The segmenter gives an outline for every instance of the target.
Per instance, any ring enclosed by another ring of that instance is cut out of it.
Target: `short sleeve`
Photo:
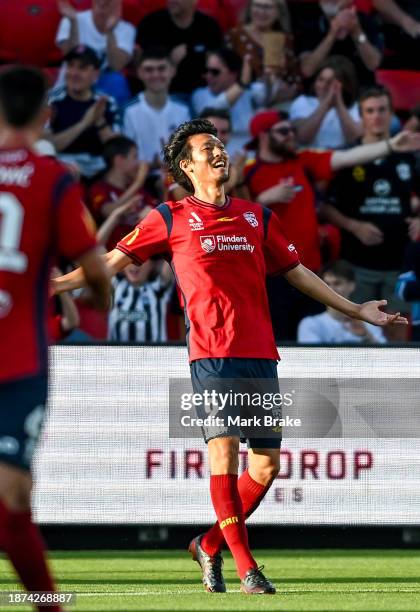
[[[55,185],[53,197],[57,212],[56,237],[57,248],[60,255],[72,260],[78,259],[97,244],[96,237],[96,228],[91,216],[83,202],[80,187],[69,174],[66,173],[61,175]]]
[[[291,242],[287,240],[282,231],[280,222],[276,216],[268,207],[263,210],[265,240],[264,238],[264,255],[266,264],[267,274],[272,275],[283,274],[297,266],[300,262],[295,246]]]
[[[315,317],[309,316],[301,320],[298,326],[297,333],[297,341],[301,343],[322,343],[323,341],[320,331],[320,327],[317,323]]]
[[[289,117],[291,121],[307,118],[316,109],[318,105],[316,103],[315,105],[311,104],[311,99],[304,95],[299,95],[292,103],[289,112]]]
[[[117,244],[116,248],[126,254],[136,263],[140,264],[154,255],[163,254],[167,253],[170,249],[169,244],[169,236],[168,225],[159,209],[154,209],[126,236]]]
[[[131,23],[124,21],[119,21],[114,31],[115,33],[116,43],[118,48],[124,51],[131,56],[133,54],[136,36],[136,31],[134,27]]]
[[[334,174],[331,165],[331,158],[334,152],[330,151],[319,151],[307,150],[299,153],[299,158],[303,165],[305,170],[309,173],[314,180],[318,181],[327,180],[331,180]]]
[[[70,38],[70,34],[71,26],[70,21],[67,17],[63,17],[60,22],[58,28],[56,36],[55,41],[57,45],[69,39]]]

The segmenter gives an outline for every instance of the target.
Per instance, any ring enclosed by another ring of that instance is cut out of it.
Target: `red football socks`
[[[227,474],[225,475],[212,475],[210,478],[210,487],[211,497],[218,521],[219,528],[231,552],[236,564],[239,577],[242,579],[250,568],[256,568],[257,565],[250,551],[248,543],[248,537],[242,503],[238,490],[238,478],[236,474]]]
[[[238,480],[238,490],[242,504],[243,513],[246,519],[255,511],[266,494],[271,485],[263,485],[252,479],[247,469]],[[200,543],[206,553],[212,556],[216,555],[221,549],[225,540],[223,531],[220,529],[218,521],[203,535]]]
[[[16,512],[6,509],[2,503],[0,509],[0,520],[2,524],[0,528],[0,538],[3,533],[2,547],[13,565],[23,584],[28,591],[55,591],[55,587],[49,572],[45,557],[44,545],[38,527],[32,523],[31,512]],[[51,612],[60,612],[61,608],[57,606],[52,606],[47,608]],[[43,606],[38,610],[46,610]]]

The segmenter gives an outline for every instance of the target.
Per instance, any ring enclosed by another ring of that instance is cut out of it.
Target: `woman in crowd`
[[[362,129],[357,102],[359,88],[357,76],[352,62],[343,56],[331,56],[321,65],[314,78],[311,94],[301,95],[295,99],[290,108],[290,118],[296,127],[298,140],[301,144],[317,148],[341,148],[357,140],[362,134]]]
[[[301,86],[301,79],[299,63],[294,51],[294,40],[292,35],[288,8],[285,0],[250,0],[245,11],[244,23],[231,29],[226,36],[226,43],[242,57],[250,56],[253,75],[253,80],[265,77],[276,79],[277,99],[280,102],[291,100],[299,93]],[[276,45],[278,49],[278,58],[271,59],[273,52],[276,53]],[[282,36],[269,37],[272,33],[283,34]]]

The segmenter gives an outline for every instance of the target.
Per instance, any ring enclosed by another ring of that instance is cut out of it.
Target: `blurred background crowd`
[[[324,308],[297,292],[279,277],[267,281],[276,339],[309,343],[379,343],[420,340],[420,156],[392,152],[388,157],[332,174],[326,166],[325,151],[386,139],[402,129],[420,131],[420,1],[412,0],[22,0],[0,0],[0,62],[4,65],[19,62],[42,67],[50,83],[50,116],[43,139],[38,143],[39,154],[53,155],[65,162],[82,186],[87,205],[98,228],[98,240],[109,250],[152,208],[163,201],[180,199],[189,195],[169,177],[162,164],[161,149],[178,125],[199,115],[213,122],[231,157],[231,174],[226,189],[230,195],[250,199],[272,208],[283,224],[285,235],[296,244],[302,263],[318,274],[338,292],[357,301],[387,298],[389,308],[409,315],[410,327],[383,331]],[[180,342],[186,337],[182,310],[169,264],[157,258],[139,267],[131,264],[114,282],[114,304],[107,316],[84,305],[83,294],[59,297],[51,317],[51,334],[54,340],[108,340],[120,342]]]

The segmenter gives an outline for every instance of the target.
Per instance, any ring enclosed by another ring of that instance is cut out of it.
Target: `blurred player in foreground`
[[[15,66],[0,73],[0,452],[0,548],[4,550],[28,591],[54,591],[55,587],[45,560],[44,547],[38,528],[32,522],[30,504],[32,483],[31,463],[44,419],[47,391],[48,296],[51,266],[58,255],[79,260],[93,300],[100,306],[107,307],[109,282],[104,264],[96,249],[96,239],[86,216],[79,189],[63,165],[52,158],[38,156],[32,148],[42,131],[46,118],[46,86],[42,74],[35,70]],[[60,605],[53,605],[49,610],[60,611]]]
[[[139,264],[160,253],[170,261],[184,299],[193,387],[197,394],[209,389],[209,380],[216,381],[215,389],[223,388],[223,379],[252,379],[258,393],[279,392],[276,363],[279,358],[273,335],[265,286],[265,274],[283,274],[291,284],[317,300],[351,317],[382,326],[391,323],[408,323],[398,314],[390,315],[379,310],[387,301],[373,301],[358,305],[337,294],[317,276],[300,264],[295,247],[283,237],[279,220],[269,209],[248,201],[227,197],[223,188],[229,177],[229,158],[211,123],[203,118],[180,125],[165,148],[165,161],[174,179],[191,194],[180,201],[161,204],[153,211],[105,257],[109,269],[114,275],[132,262]],[[249,547],[245,520],[259,505],[279,470],[280,435],[271,439],[252,437],[248,439],[249,467],[238,480],[238,455],[241,430],[230,432],[213,427],[211,432],[204,430],[209,452],[211,474],[210,483],[211,498],[218,521],[207,533],[191,541],[190,550],[202,569],[205,588],[211,592],[225,592],[220,551],[225,540],[233,555],[244,593],[275,593],[275,588],[258,567]],[[331,162],[333,169],[383,156],[392,150],[407,150],[420,146],[420,136],[402,133],[389,141],[372,144],[332,154]],[[80,269],[53,281],[56,293],[83,286],[85,281]],[[235,415],[235,406],[227,406],[228,414]]]

